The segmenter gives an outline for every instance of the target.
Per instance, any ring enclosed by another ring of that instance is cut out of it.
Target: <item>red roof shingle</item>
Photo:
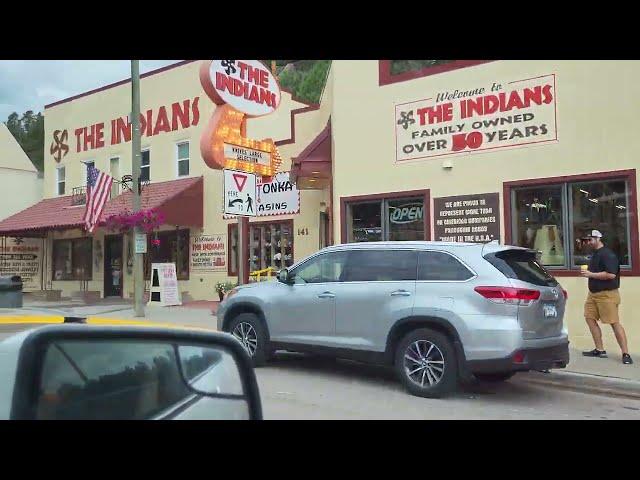
[[[175,224],[195,226],[202,226],[203,194],[203,177],[196,177],[164,182],[152,183],[142,190],[141,206],[143,209],[160,208],[165,214],[167,224]],[[83,225],[85,205],[71,206],[71,196],[64,196],[42,200],[36,204],[7,218],[0,222],[0,235],[32,234],[41,233],[48,230],[77,228]],[[108,201],[101,217],[101,221],[112,215],[132,210],[132,193],[128,191]]]

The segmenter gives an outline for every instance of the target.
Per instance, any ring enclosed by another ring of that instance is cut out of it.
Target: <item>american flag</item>
[[[92,233],[98,223],[107,200],[108,200],[113,180],[113,178],[107,174],[100,171],[91,165],[87,165],[86,209],[83,221],[84,221],[87,232]]]

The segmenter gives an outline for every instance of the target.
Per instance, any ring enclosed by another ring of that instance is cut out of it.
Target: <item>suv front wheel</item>
[[[400,379],[411,394],[423,397],[437,398],[453,391],[457,383],[457,365],[455,353],[453,346],[447,337],[441,333],[428,328],[421,328],[409,332],[398,344],[395,356],[395,368]]]
[[[241,313],[232,320],[229,326],[229,331],[244,347],[251,357],[254,367],[263,366],[266,362],[272,356],[272,352],[268,349],[267,340],[267,336],[263,326],[258,317],[252,313]]]

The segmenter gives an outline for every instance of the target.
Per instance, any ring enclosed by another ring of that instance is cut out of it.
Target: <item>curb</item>
[[[0,315],[0,331],[3,325],[36,325],[41,324],[45,325],[75,323],[104,326],[143,326],[158,327],[185,330],[200,330],[210,332],[215,330],[196,325],[192,325],[174,324],[166,322],[158,322],[145,318],[141,320],[131,319],[123,319],[107,318],[91,315],[77,315],[73,316],[67,315],[44,315],[22,316]]]
[[[518,376],[524,381],[535,384],[548,386],[552,386],[585,393],[627,398],[640,400],[640,382],[623,378],[611,377],[567,371],[561,372],[554,372],[546,374],[538,372],[528,372],[528,374]]]

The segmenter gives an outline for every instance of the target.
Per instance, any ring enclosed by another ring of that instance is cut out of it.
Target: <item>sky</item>
[[[13,112],[21,114],[28,110],[43,112],[45,105],[112,83],[130,78],[130,60],[0,60],[0,121],[6,121],[8,116]],[[140,60],[140,74],[177,62],[179,60]]]

